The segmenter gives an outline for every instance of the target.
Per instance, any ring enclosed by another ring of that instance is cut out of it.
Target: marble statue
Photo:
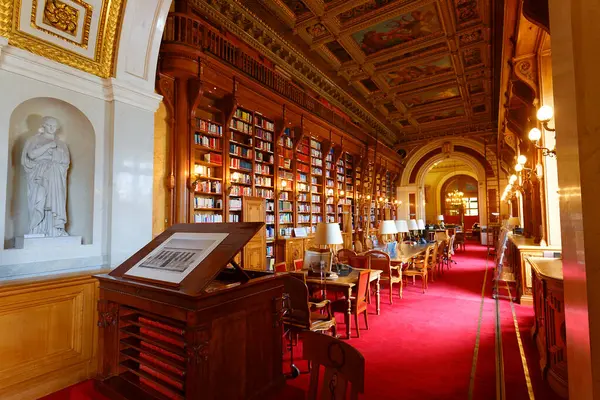
[[[27,140],[22,153],[21,162],[26,172],[28,207],[30,221],[29,226],[29,236],[42,237],[52,237],[69,236],[65,229],[67,221],[66,205],[67,191],[67,171],[70,165],[70,155],[66,144],[55,136],[60,126],[58,120],[52,117],[44,117],[37,134]]]

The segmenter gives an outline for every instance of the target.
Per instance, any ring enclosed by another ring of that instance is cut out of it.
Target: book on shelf
[[[202,131],[209,133],[218,135],[222,135],[222,127],[218,124],[198,118],[196,118],[196,123],[195,128]]]
[[[237,108],[234,114],[235,118],[241,119],[242,120],[247,123],[252,123],[252,113],[249,112],[241,109],[239,108]]]
[[[222,193],[222,184],[220,181],[216,181],[208,180],[209,181],[198,180],[195,184],[195,191],[198,192],[209,193],[218,195]]]
[[[230,166],[231,168],[248,170],[248,171],[252,171],[252,163],[249,161],[236,158],[230,158]]]
[[[213,197],[205,197],[197,196],[195,197],[194,198],[194,208],[210,208],[221,209],[222,207],[222,201],[221,199],[217,199]]]
[[[222,163],[222,156],[221,154],[211,153],[207,153],[203,155],[204,161],[212,163],[221,165]]]
[[[252,188],[250,187],[240,186],[233,184],[231,188],[230,195],[231,196],[252,196]]]
[[[223,222],[223,218],[222,214],[213,213],[205,212],[196,212],[194,215],[194,222],[197,223],[219,223]]]

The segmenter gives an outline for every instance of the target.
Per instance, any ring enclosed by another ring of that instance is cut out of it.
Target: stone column
[[[600,362],[600,277],[598,272],[600,256],[600,209],[598,205],[600,197],[600,170],[599,166],[600,142],[600,74],[598,70],[600,55],[598,48],[600,41],[600,3],[596,0],[550,0],[550,21],[552,40],[552,67],[553,73],[560,207],[561,218],[566,321],[567,356],[569,375],[569,394],[571,399],[583,400],[600,398],[600,368],[592,366]]]

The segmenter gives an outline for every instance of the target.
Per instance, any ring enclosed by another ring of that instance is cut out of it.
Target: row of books
[[[252,126],[248,124],[243,121],[232,119],[230,123],[230,128],[234,129],[247,134],[252,134]]]
[[[300,212],[310,213],[310,204],[308,203],[302,203],[297,205],[297,211]]]
[[[306,164],[310,164],[310,157],[307,155],[302,154],[298,153],[297,152],[296,159],[297,161],[302,162]]]
[[[219,135],[222,135],[222,127],[219,125],[212,122],[203,120],[199,118],[196,118],[196,129],[206,132]]]
[[[273,182],[271,177],[261,176],[256,176],[255,179],[255,185],[264,186],[273,186]]]
[[[271,189],[260,188],[256,188],[256,196],[265,198],[266,199],[273,199],[274,195],[274,191]]]
[[[242,206],[242,199],[234,198],[229,200],[229,207],[230,211],[233,210],[241,210]]]
[[[198,192],[220,194],[222,193],[222,182],[209,180],[205,181],[200,180],[196,182],[195,189],[196,192]]]
[[[254,150],[244,147],[231,143],[230,146],[229,150],[231,155],[234,155],[247,158],[252,158],[252,151]]]
[[[303,191],[308,192],[309,190],[309,188],[307,184],[303,183],[297,183],[297,190],[299,191]]]
[[[260,127],[266,129],[270,131],[273,131],[274,129],[274,123],[270,121],[263,118],[262,116],[256,115],[256,119],[255,124]]]
[[[234,117],[242,120],[248,123],[252,123],[252,113],[248,112],[238,108],[235,112],[234,115]]]
[[[220,177],[220,171],[217,170],[217,168],[196,164],[194,168],[194,173],[202,177]]]
[[[194,140],[195,144],[201,145],[215,150],[216,151],[220,151],[221,149],[221,144],[220,146],[221,139],[216,138],[214,137],[210,137],[196,133],[194,136]]]
[[[240,215],[236,214],[230,214],[229,217],[229,222],[235,223],[240,222]]]
[[[260,128],[257,128],[255,131],[255,137],[257,138],[271,142],[273,141],[273,133],[270,132]]]
[[[268,175],[272,175],[272,167],[268,165],[260,164],[255,164],[255,168],[254,169],[255,173]]]
[[[222,199],[211,197],[202,197],[196,196],[194,199],[194,208],[222,208]]]
[[[272,164],[273,162],[274,164],[274,158],[273,154],[269,154],[260,152],[255,152],[256,160],[257,161],[267,162]]]
[[[313,175],[320,176],[322,175],[322,169],[317,167],[312,167],[312,169],[311,170]]]
[[[281,192],[279,195],[279,200],[290,200],[290,192]]]
[[[293,214],[289,213],[280,213],[279,216],[279,223],[293,223]]]
[[[275,215],[273,214],[267,214],[265,218],[265,223],[268,224],[274,224],[275,222]]]
[[[252,188],[250,187],[245,187],[234,185],[233,184],[230,194],[232,196],[252,196]]]
[[[210,162],[210,163],[222,165],[223,160],[221,154],[213,153],[205,153],[203,157],[205,162]]]
[[[282,236],[291,236],[293,231],[293,227],[284,227],[279,229],[279,235]]]
[[[194,222],[197,223],[219,223],[223,222],[223,218],[222,214],[212,213],[207,213],[203,212],[205,213],[195,213],[194,216]]]
[[[239,183],[252,184],[252,177],[250,174],[240,173],[235,173],[233,174],[232,175],[231,182],[234,183]]]
[[[308,198],[306,193],[301,193],[296,196],[297,201],[306,202],[308,201]]]
[[[309,214],[303,215],[305,214],[301,214],[297,215],[297,222],[298,224],[305,223],[310,223],[311,219]]]
[[[230,168],[243,169],[251,171],[252,171],[252,164],[251,162],[235,158],[230,158]]]
[[[291,212],[292,210],[292,204],[290,201],[284,200],[279,200],[279,211],[282,212]]]
[[[260,150],[272,152],[273,150],[273,144],[271,143],[259,140],[260,141],[257,141],[255,148]]]

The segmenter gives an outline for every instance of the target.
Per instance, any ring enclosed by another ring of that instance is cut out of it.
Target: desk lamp
[[[385,220],[380,224],[379,231],[380,235],[387,235],[392,235],[398,233],[397,226],[396,228],[396,223],[392,220]],[[388,238],[384,238],[384,243],[385,243],[389,242]]]
[[[408,227],[407,221],[405,220],[396,220],[395,223],[398,233],[400,233],[401,234],[399,240],[400,241],[402,241],[404,238],[404,234],[409,232]]]
[[[415,219],[410,219],[408,223],[408,227],[409,231],[414,232],[414,231],[418,231],[419,228],[418,227],[417,220]]]

